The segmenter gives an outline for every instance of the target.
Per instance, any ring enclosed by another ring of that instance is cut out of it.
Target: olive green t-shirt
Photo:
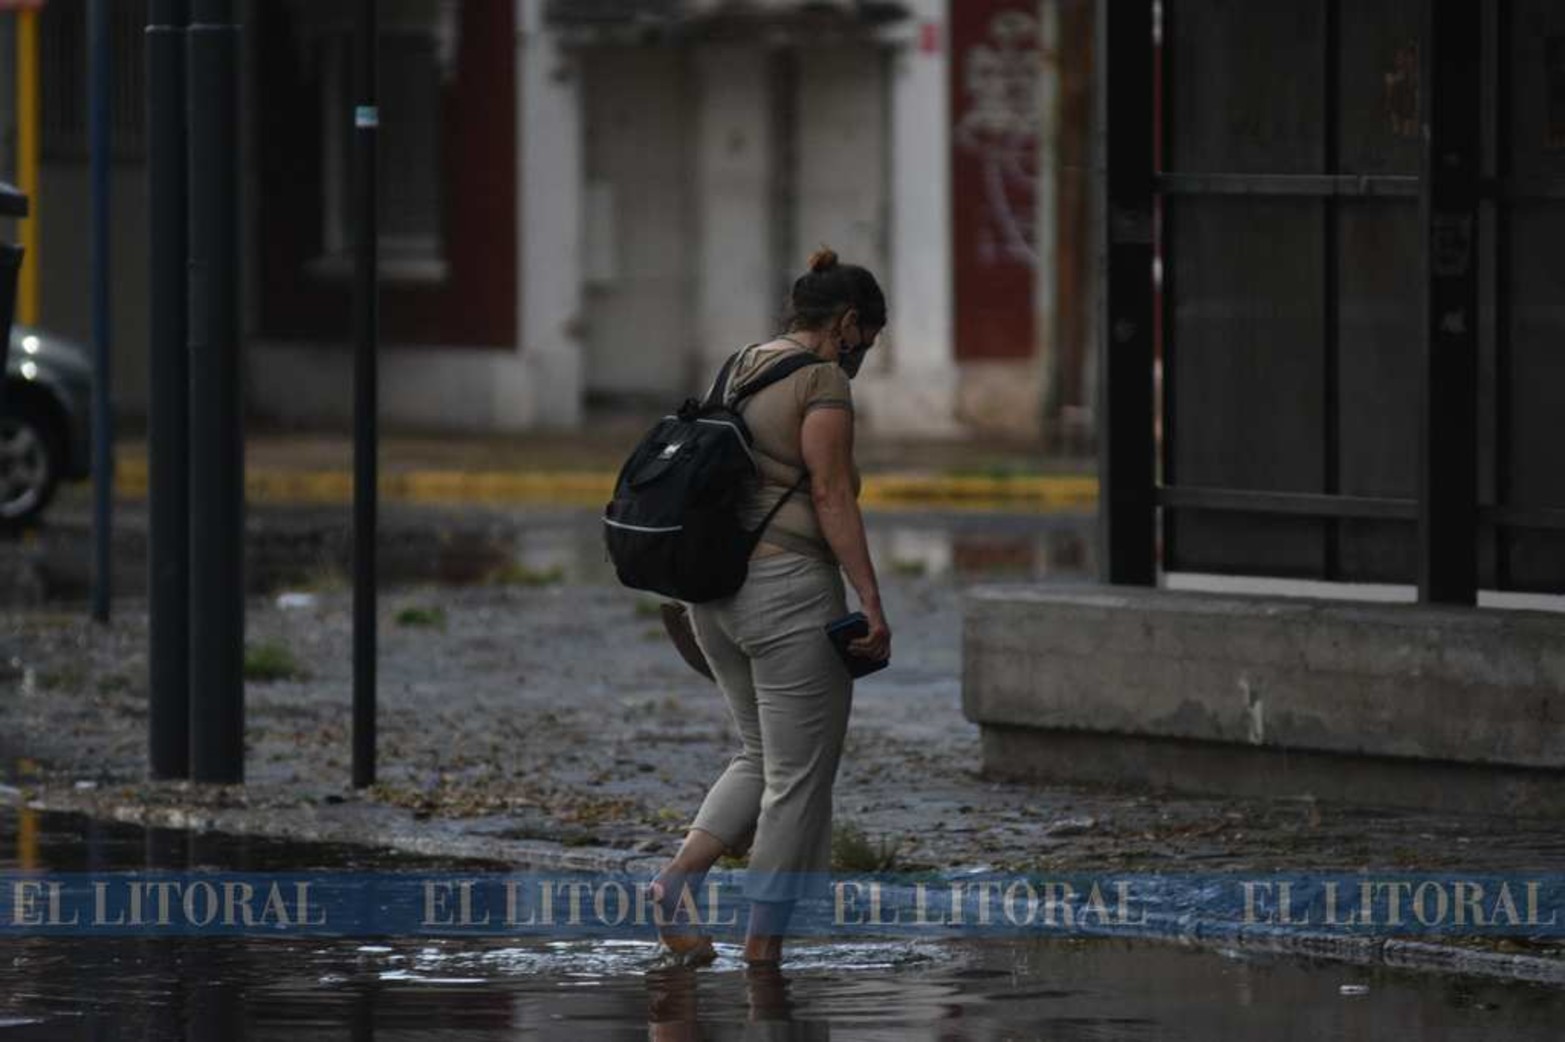
[[[818,408],[853,409],[850,380],[837,364],[824,363],[804,367],[740,403],[739,410],[749,430],[761,478],[741,509],[741,522],[754,529],[805,472],[801,443],[802,422],[809,412]],[[788,499],[761,537],[762,542],[835,563],[836,559],[820,529],[807,480]],[[730,394],[743,388],[746,382],[763,374],[767,368],[785,356],[805,350],[788,345],[773,347],[750,345],[739,358],[727,384]],[[855,496],[860,488],[860,474],[855,466],[852,477]]]

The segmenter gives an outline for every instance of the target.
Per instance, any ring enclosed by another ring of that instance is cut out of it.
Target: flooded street
[[[612,567],[606,559],[596,509],[438,508],[388,505],[380,522],[378,562],[382,583],[391,588],[424,584],[467,586],[523,573],[570,585],[615,585]],[[905,576],[1028,580],[1086,578],[1092,573],[1092,519],[1086,516],[961,512],[876,514],[869,517],[872,550],[882,571]],[[252,595],[345,584],[351,562],[351,531],[346,510],[319,507],[268,507],[252,510],[247,522],[247,586]],[[62,510],[39,532],[0,540],[0,609],[84,604],[91,590],[90,520],[81,515]],[[115,597],[145,596],[147,559],[146,515],[140,505],[126,505],[117,519],[112,581]]]
[[[747,972],[733,946],[722,945],[719,963],[699,971],[651,968],[656,948],[648,939],[538,941],[386,939],[157,939],[12,937],[0,948],[0,1039],[19,1042],[89,1039],[206,1040],[643,1039],[902,1039],[947,1042],[1012,1039],[1376,1039],[1390,1033],[1424,1039],[1554,1039],[1565,1016],[1565,990],[1120,940],[912,942],[802,942],[791,948],[781,973]],[[0,868],[101,869],[198,867],[257,871],[430,868],[437,862],[378,856],[360,850],[107,825],[69,816],[0,813]]]
[[[512,867],[537,856],[636,859],[639,872],[667,856],[734,743],[721,701],[669,648],[651,601],[616,586],[591,512],[392,512],[383,526],[381,784],[367,793],[347,789],[348,602],[343,512],[267,511],[251,519],[249,640],[283,650],[288,668],[247,683],[247,784],[240,790],[145,782],[145,528],[133,513],[121,527],[115,623],[106,629],[84,621],[86,535],[65,525],[0,548],[9,629],[0,632],[0,870],[106,871],[135,869],[347,872]],[[1124,938],[798,938],[779,973],[749,973],[730,943],[707,970],[657,969],[652,937],[118,937],[12,934],[0,933],[0,1042],[68,1039],[931,1039],[1376,1039],[1394,1032],[1429,1039],[1554,1039],[1565,1020],[1565,990],[1499,980]],[[899,643],[895,666],[858,690],[837,796],[838,820],[901,872],[985,865],[1015,871],[1315,868],[1348,872],[1399,865],[1466,871],[1556,867],[1565,850],[1553,825],[1324,806],[1304,794],[1259,802],[994,783],[978,774],[978,730],[960,714],[962,595],[973,582],[1072,581],[1092,574],[1090,518],[958,513],[875,515],[869,525]],[[99,819],[12,809],[27,800],[92,811]],[[104,824],[108,816],[248,834]]]

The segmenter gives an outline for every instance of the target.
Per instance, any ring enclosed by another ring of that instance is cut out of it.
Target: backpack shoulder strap
[[[733,353],[725,362],[718,373],[702,402],[704,408],[714,408],[721,404],[726,394],[728,381],[731,373],[741,355],[750,348],[747,347]]]
[[[825,360],[808,352],[801,351],[789,355],[772,364],[763,374],[747,383],[730,403],[731,407],[737,406],[739,402],[809,366],[820,364],[826,364]]]

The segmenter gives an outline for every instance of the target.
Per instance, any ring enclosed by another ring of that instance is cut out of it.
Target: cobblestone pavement
[[[531,531],[515,553],[458,584],[403,584],[384,593],[381,606],[379,785],[365,794],[349,790],[350,596],[343,578],[328,563],[293,584],[292,608],[271,589],[248,602],[247,639],[297,675],[247,684],[247,784],[240,789],[145,782],[147,612],[139,597],[118,600],[112,627],[95,626],[75,607],[0,608],[0,776],[46,805],[317,838],[356,839],[514,860],[539,843],[658,856],[671,852],[706,790],[738,747],[720,694],[679,660],[661,630],[654,600],[614,586],[601,562],[578,566],[597,538],[592,519],[569,514]],[[1059,531],[1017,539],[1014,522],[994,522],[999,550],[985,556],[983,539],[940,541],[941,523],[912,532],[879,518],[873,526],[895,643],[894,668],[860,682],[837,788],[836,821],[863,834],[892,867],[1139,870],[1363,868],[1557,870],[1565,865],[1565,839],[1554,824],[1325,805],[1304,792],[1267,800],[1182,797],[994,782],[980,776],[978,732],[960,713],[962,596],[972,582],[1015,580],[1018,546],[1057,545]],[[1042,551],[1023,564],[1033,580],[1053,568]],[[40,553],[38,545],[8,544],[0,557]],[[451,544],[436,531],[429,546]]]

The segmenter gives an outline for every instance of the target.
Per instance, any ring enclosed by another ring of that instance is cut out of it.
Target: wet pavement
[[[377,569],[387,589],[422,584],[469,586],[528,571],[569,584],[613,584],[612,568],[605,558],[596,509],[542,509],[512,510],[487,507],[446,508],[392,504],[381,510]],[[1092,519],[1080,515],[955,511],[872,513],[869,523],[879,568],[896,574],[1011,579],[1082,578],[1092,573]],[[295,506],[251,509],[247,515],[246,580],[248,594],[262,596],[286,590],[341,587],[352,564],[350,514],[340,507]],[[20,535],[0,536],[0,610],[85,605],[92,585],[90,516],[62,509],[51,514],[43,527]],[[116,598],[144,597],[147,577],[147,521],[144,507],[131,504],[116,510],[111,583]]]
[[[665,859],[736,745],[720,696],[668,647],[651,600],[616,586],[591,512],[396,509],[382,525],[380,785],[364,793],[347,788],[350,618],[344,510],[267,510],[251,515],[248,642],[286,650],[289,670],[247,683],[247,784],[240,789],[145,782],[146,702],[145,517],[121,517],[113,626],[86,622],[86,535],[66,524],[0,546],[0,798],[127,820],[248,833],[241,842],[212,831],[140,830],[35,814],[26,837],[0,812],[0,862],[25,846],[35,864],[64,868],[189,864],[267,869],[400,865],[408,852],[515,865],[604,860],[641,872]],[[1560,991],[1236,951],[1218,954],[1126,940],[812,943],[791,949],[786,984],[748,977],[732,951],[700,975],[648,972],[651,943],[386,940],[375,943],[311,940],[6,940],[0,952],[0,1042],[12,1038],[585,1038],[1362,1038],[1411,1025],[1422,1038],[1558,1037]],[[979,774],[978,730],[960,715],[962,596],[972,583],[1073,581],[1091,573],[1091,518],[990,514],[885,514],[869,521],[897,646],[894,668],[860,683],[837,790],[836,817],[898,871],[986,867],[1007,871],[1562,870],[1565,838],[1553,824],[1324,805],[1304,791],[1266,800],[1195,798],[997,782]]]
[[[0,1040],[239,1040],[609,1039],[926,1040],[933,1042],[1039,1039],[1377,1039],[1391,1034],[1427,1039],[1555,1039],[1565,1016],[1565,989],[1227,951],[1215,952],[1120,940],[802,943],[793,948],[781,972],[748,972],[728,945],[716,965],[699,971],[653,968],[654,944],[642,938],[525,942],[416,939],[106,939],[9,938],[0,951]],[[188,866],[266,871],[440,866],[368,850],[108,825],[68,816],[0,811],[0,869],[115,869]]]
[[[617,586],[604,559],[591,512],[406,511],[388,515],[382,560],[392,562],[380,614],[379,785],[365,793],[349,789],[350,593],[336,553],[346,538],[342,511],[255,512],[251,542],[274,544],[276,569],[261,568],[247,610],[247,642],[271,652],[274,675],[246,683],[246,786],[200,787],[145,782],[147,622],[144,599],[129,593],[117,601],[111,627],[92,625],[79,604],[45,581],[43,605],[0,609],[0,772],[42,805],[140,821],[519,860],[545,853],[654,859],[668,855],[737,744],[720,694],[679,660],[658,622],[657,601]],[[990,867],[1005,871],[1278,869],[1560,870],[1565,864],[1565,836],[1552,824],[1323,805],[1303,790],[1264,800],[1183,797],[1002,782],[981,776],[978,729],[960,711],[962,599],[974,582],[1078,580],[1090,570],[1090,518],[978,514],[872,516],[870,528],[895,638],[893,667],[859,683],[836,792],[836,822],[858,832],[896,870]],[[0,562],[86,558],[48,531],[33,541],[0,546]]]

